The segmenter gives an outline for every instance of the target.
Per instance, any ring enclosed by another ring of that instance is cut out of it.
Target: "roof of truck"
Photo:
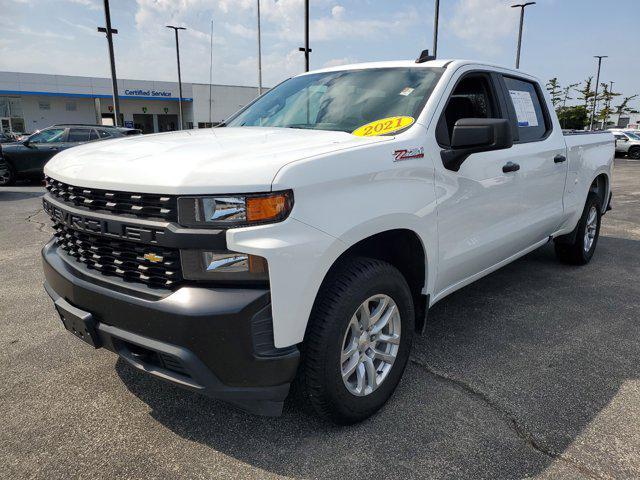
[[[515,75],[533,78],[533,76],[521,71],[484,61],[460,59],[439,59],[418,63],[414,60],[368,62],[335,66],[314,70],[300,75],[304,75],[325,72],[352,70],[359,70],[379,68],[445,68],[451,66],[458,68],[465,65],[479,65],[511,72]]]

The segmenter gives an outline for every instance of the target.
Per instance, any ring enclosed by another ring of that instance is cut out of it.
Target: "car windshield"
[[[64,134],[65,130],[64,128],[51,128],[36,133],[29,137],[29,141],[32,143],[49,143],[62,142],[62,138]]]
[[[393,117],[412,117],[402,122],[398,121],[397,125],[409,126],[418,116],[436,85],[443,72],[441,68],[410,67],[406,68],[384,68],[329,72],[304,75],[287,80],[227,121],[225,125],[230,127],[251,126],[293,128],[352,132],[372,122]]]
[[[640,134],[633,133],[629,132],[626,132],[626,135],[632,139],[635,140],[640,140]]]

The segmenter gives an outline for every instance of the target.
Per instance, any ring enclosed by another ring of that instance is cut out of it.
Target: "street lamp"
[[[117,82],[114,54],[112,34],[117,34],[119,30],[111,28],[111,20],[110,15],[109,0],[104,0],[105,20],[105,27],[98,27],[98,31],[106,34],[108,45],[112,82],[112,93],[114,105],[114,126],[119,126],[119,118],[120,110],[118,89]]]
[[[180,65],[179,44],[178,31],[187,29],[184,27],[179,27],[168,25],[166,27],[174,30],[175,34],[176,47],[177,59],[178,77],[179,89],[179,130],[183,130],[183,120],[182,99],[183,95],[182,93],[181,72]]]
[[[305,0],[305,46],[299,48],[299,52],[300,51],[305,53],[305,72],[308,72],[310,68],[310,61],[309,54],[313,51],[309,47],[309,0]]]
[[[521,49],[523,28],[524,18],[524,11],[527,6],[534,5],[537,3],[535,2],[529,2],[522,4],[515,4],[510,7],[513,8],[521,8],[520,17],[519,31],[517,48],[516,65],[516,69],[519,69],[520,63]]]
[[[257,30],[258,52],[258,96],[262,95],[262,69],[261,48],[261,29],[260,6],[260,0],[257,0]]]
[[[608,56],[593,56],[598,59],[598,64],[596,82],[593,108],[590,121],[590,130],[593,130],[593,126],[595,118],[596,108],[597,110],[598,93],[599,81],[601,68],[602,58],[608,58]]]
[[[435,58],[437,57],[438,35],[439,13],[439,0],[435,0],[435,7],[434,24],[433,47],[433,57]]]

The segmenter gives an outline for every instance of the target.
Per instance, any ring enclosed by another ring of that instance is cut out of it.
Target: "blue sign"
[[[127,128],[134,128],[134,122],[132,121],[124,121],[124,126]]]

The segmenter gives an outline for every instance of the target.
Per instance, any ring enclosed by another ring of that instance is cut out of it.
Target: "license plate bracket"
[[[73,306],[61,298],[55,301],[55,305],[64,326],[67,330],[86,343],[96,348],[100,348],[101,345],[99,336],[96,329],[96,322],[91,313],[79,309]]]

